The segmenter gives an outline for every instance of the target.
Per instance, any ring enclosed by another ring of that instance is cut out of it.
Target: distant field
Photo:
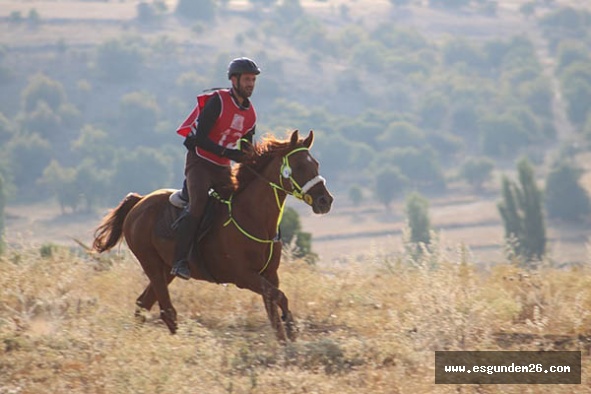
[[[404,215],[402,202],[394,203],[389,213],[381,206],[368,203],[358,208],[351,207],[345,196],[338,196],[330,213],[322,216],[314,215],[305,205],[290,198],[288,203],[300,212],[303,230],[313,233],[313,251],[320,255],[319,265],[348,261],[364,261],[384,256],[399,255],[403,250]],[[503,228],[496,206],[498,198],[469,196],[430,201],[430,212],[432,228],[439,233],[442,248],[451,251],[457,250],[463,245],[470,249],[475,263],[482,264],[505,262],[503,251]],[[17,244],[39,245],[52,243],[75,246],[74,238],[90,245],[94,230],[104,212],[69,214],[62,217],[56,204],[39,204],[33,207],[12,205],[7,208],[7,241]],[[552,223],[548,225],[548,258],[558,264],[588,261],[590,255],[586,226],[579,227]]]
[[[33,9],[39,13],[43,25],[35,29],[25,29],[0,21],[0,43],[11,45],[25,45],[45,43],[53,43],[60,38],[70,44],[85,43],[96,43],[123,32],[147,35],[154,34],[141,30],[137,31],[125,23],[133,21],[137,14],[137,1],[116,1],[106,2],[41,0],[25,1],[9,0],[0,3],[0,18],[8,18],[11,13],[19,11],[24,18]],[[409,8],[397,10],[386,0],[329,0],[325,1],[303,0],[301,2],[308,12],[329,22],[333,20],[338,27],[341,16],[341,7],[346,7],[351,21],[360,22],[368,26],[387,20],[391,20],[414,27],[428,34],[464,34],[476,37],[515,35],[525,27],[518,8],[529,0],[499,0],[499,18],[486,17],[470,11],[457,15],[429,8],[426,0],[422,1],[422,6],[417,2]],[[224,32],[231,32],[235,16],[224,16],[225,23],[214,26],[214,35],[218,40]],[[251,4],[246,0],[232,0],[228,7],[235,11],[251,9]],[[173,34],[182,27],[176,23],[166,23],[156,34]],[[557,0],[556,4],[570,4],[581,7],[581,3],[574,0]],[[167,2],[170,11],[174,11],[176,0]]]

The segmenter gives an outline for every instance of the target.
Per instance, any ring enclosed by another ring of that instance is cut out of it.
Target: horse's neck
[[[262,177],[255,177],[247,187],[242,192],[237,195],[233,209],[237,216],[247,218],[252,218],[256,217],[256,221],[261,224],[268,234],[274,235],[277,229],[278,221],[286,196],[285,192],[279,191],[275,191],[270,182],[277,184],[279,171],[279,164],[272,162],[260,175]]]

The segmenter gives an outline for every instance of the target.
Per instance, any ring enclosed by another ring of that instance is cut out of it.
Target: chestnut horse
[[[325,180],[319,174],[319,165],[309,152],[314,136],[312,130],[305,139],[300,139],[296,129],[285,142],[269,137],[254,146],[249,159],[233,168],[234,188],[228,196],[219,191],[211,193],[219,200],[214,205],[214,216],[208,231],[198,241],[197,253],[191,253],[190,263],[192,278],[219,283],[233,283],[240,288],[248,289],[262,296],[268,317],[279,341],[295,340],[295,326],[286,295],[279,289],[278,268],[281,256],[281,244],[278,231],[286,197],[292,195],[310,205],[314,213],[323,214],[330,210],[333,198],[325,186]],[[160,308],[160,317],[174,335],[177,329],[177,313],[171,302],[168,286],[175,277],[170,274],[175,242],[170,225],[180,214],[180,210],[169,203],[170,189],[161,189],[144,196],[133,193],[128,194],[118,206],[103,218],[95,233],[93,248],[99,252],[109,250],[117,244],[123,235],[130,249],[139,261],[149,280],[149,284],[137,299],[136,317],[141,314],[142,309],[150,310],[157,300]],[[277,307],[281,309],[281,319]]]

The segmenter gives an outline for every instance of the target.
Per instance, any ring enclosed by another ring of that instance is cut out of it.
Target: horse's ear
[[[314,138],[314,134],[313,130],[310,130],[309,134],[303,142],[304,146],[305,146],[308,148],[310,148],[312,146]]]
[[[299,131],[297,130],[293,131],[293,132],[291,136],[291,140],[290,142],[291,146],[295,146],[297,143],[299,139]]]

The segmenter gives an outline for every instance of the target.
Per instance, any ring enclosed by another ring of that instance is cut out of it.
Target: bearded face
[[[233,88],[236,94],[245,99],[249,98],[252,94],[254,90],[256,81],[256,75],[254,74],[245,73],[238,76],[232,76],[232,82]]]

